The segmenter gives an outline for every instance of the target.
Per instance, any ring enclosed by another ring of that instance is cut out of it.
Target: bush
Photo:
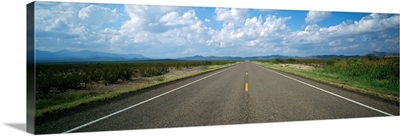
[[[326,66],[333,66],[335,62],[334,60],[330,59],[328,60],[324,63]]]
[[[399,80],[399,61],[396,59],[389,58],[375,59],[371,59],[371,60],[363,58],[358,58],[360,59],[343,59],[339,61],[334,62],[334,64],[329,66],[325,67],[323,71],[330,73],[340,74],[341,75],[352,78],[360,78],[364,79],[368,81],[376,80],[380,82],[387,82],[393,86],[397,86],[398,88]]]
[[[40,63],[36,65],[36,88],[37,92],[42,93],[48,93],[53,89],[61,91],[66,91],[70,89],[82,89],[89,88],[91,83],[105,82],[107,84],[116,84],[120,82],[120,81],[129,80],[134,76],[137,77],[141,76],[144,77],[148,77],[159,76],[168,73],[170,68],[181,68],[185,67],[187,68],[196,66],[211,65],[211,64],[218,65],[230,63],[234,63],[232,61],[169,61],[162,62],[145,62],[123,63],[56,63],[52,63],[46,64]]]
[[[274,59],[274,62],[277,63],[282,63],[284,61],[282,59],[278,58]]]
[[[290,63],[294,63],[296,60],[297,59],[290,58],[286,60],[288,61],[286,62]]]

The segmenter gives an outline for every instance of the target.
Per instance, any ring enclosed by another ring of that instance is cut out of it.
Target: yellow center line
[[[248,71],[247,62],[246,65],[246,73],[245,86],[245,90],[247,93],[249,88],[248,79]]]
[[[248,83],[246,81],[245,88],[246,93],[248,90]]]

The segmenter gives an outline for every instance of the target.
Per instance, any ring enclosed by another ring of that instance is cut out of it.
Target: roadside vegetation
[[[184,78],[219,69],[227,67],[236,63],[233,61],[148,61],[144,62],[122,62],[82,63],[38,63],[36,66],[36,117],[66,109],[74,108],[74,107],[96,101],[108,99],[123,94],[140,90],[157,85]]]
[[[351,90],[375,96],[389,100],[399,102],[399,57],[375,58],[368,55],[361,58],[356,58],[340,59],[336,58],[328,59],[285,59],[287,60],[278,59],[266,61],[258,61],[254,63],[273,69],[274,69],[317,80],[345,88]]]

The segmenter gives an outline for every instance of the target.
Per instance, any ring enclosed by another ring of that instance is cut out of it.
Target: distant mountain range
[[[140,54],[118,54],[108,53],[93,51],[81,50],[83,51],[75,51],[63,50],[55,52],[44,51],[36,50],[36,60],[39,61],[125,61],[148,60],[160,60],[158,59],[154,59],[148,58]],[[169,60],[261,60],[282,59],[286,59],[290,58],[299,59],[313,59],[336,58],[358,58],[363,56],[357,55],[352,55],[348,56],[344,55],[317,55],[304,57],[294,56],[271,55],[267,56],[240,57],[224,56],[205,56],[195,55],[197,56],[186,57],[174,59],[166,59]],[[377,52],[375,51],[368,54],[372,57],[398,56],[399,56],[399,53],[395,53]],[[164,59],[159,59],[162,60]]]
[[[144,60],[149,58],[139,54],[118,54],[108,53],[93,51],[81,50],[83,51],[75,51],[63,50],[55,52],[44,51],[36,50],[36,60],[39,61],[113,61],[134,60]]]
[[[379,58],[384,57],[395,56],[399,56],[399,53],[392,53],[380,52],[374,51],[366,55],[371,55],[371,57],[375,57]]]
[[[194,56],[188,57],[178,58],[180,60],[240,60],[244,59],[240,57],[222,56],[203,56],[198,55]]]
[[[212,56],[201,56],[197,55],[195,56],[189,57],[179,58],[179,60],[263,60],[282,59],[287,59],[291,58],[298,59],[317,59],[336,58],[359,58],[364,56],[356,55],[316,55],[303,57],[295,56],[290,56],[274,55],[264,56],[244,57],[238,57],[224,56],[220,57]],[[399,56],[399,53],[393,53],[379,52],[375,51],[371,53],[368,54],[372,56],[370,57],[380,58],[388,56]]]
[[[238,57],[224,56],[220,57],[216,56],[203,56],[197,55],[195,56],[189,57],[179,58],[179,60],[268,60],[277,58],[284,59],[291,58],[293,57],[277,55],[266,56],[262,56],[246,57]]]

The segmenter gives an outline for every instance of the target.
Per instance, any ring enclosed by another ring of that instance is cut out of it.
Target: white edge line
[[[125,111],[140,105],[155,99],[170,93],[185,87],[200,81],[215,75],[223,72],[234,67],[239,66],[237,65],[232,67],[231,67],[218,72],[212,74],[202,78],[186,84],[184,85],[169,91],[156,96],[141,102],[128,107],[110,114],[109,114],[105,116],[89,122],[85,124],[79,126],[64,132],[62,133],[69,133],[80,129],[95,123],[110,117]]]
[[[311,87],[324,92],[332,95],[337,97],[348,101],[356,104],[367,108],[378,112],[384,114],[388,116],[395,116],[391,114],[378,109],[372,107],[361,103],[351,99],[345,97],[331,92],[317,87],[312,85],[296,79],[285,75],[280,73],[266,68],[261,66],[257,65],[258,66],[265,69],[280,75],[293,80],[303,84]]]

